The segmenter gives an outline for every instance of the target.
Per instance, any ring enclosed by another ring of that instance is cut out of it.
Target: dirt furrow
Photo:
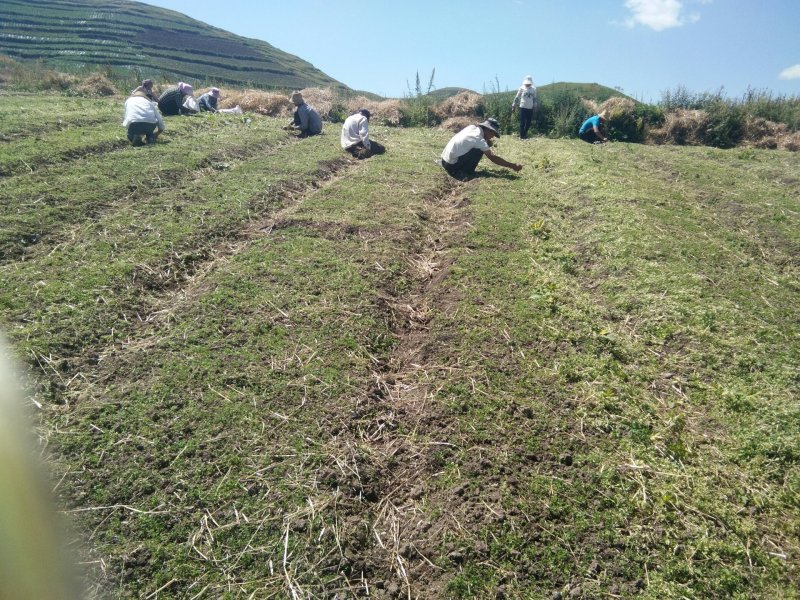
[[[439,547],[441,528],[425,521],[414,504],[425,494],[427,482],[442,468],[441,455],[450,446],[448,421],[432,399],[437,387],[446,376],[447,368],[437,364],[435,345],[437,341],[428,330],[435,313],[451,311],[458,300],[458,293],[446,283],[468,226],[469,186],[447,178],[436,192],[427,198],[424,233],[409,244],[409,251],[405,258],[408,276],[414,283],[405,293],[398,295],[388,291],[375,300],[382,310],[396,340],[391,353],[376,360],[373,386],[363,394],[347,428],[350,441],[343,445],[353,453],[349,461],[358,466],[358,482],[337,481],[339,474],[332,472],[322,475],[329,485],[345,489],[349,486],[357,497],[351,508],[352,514],[344,519],[340,535],[347,540],[346,545],[359,547],[344,552],[342,568],[361,575],[377,587],[372,594],[379,598],[427,598],[426,586],[435,581],[439,569],[433,563],[439,556],[428,556],[428,548]],[[364,528],[373,530],[374,539],[363,540],[360,533]],[[371,514],[374,520],[367,524],[362,521],[365,514]],[[365,512],[362,501],[372,504]],[[331,450],[331,454],[342,453],[340,448]]]

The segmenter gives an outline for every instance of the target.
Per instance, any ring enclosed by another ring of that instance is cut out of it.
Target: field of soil
[[[36,434],[51,473],[54,495],[75,536],[71,546],[89,598],[394,598],[603,599],[796,598],[800,578],[800,154],[767,150],[613,144],[595,147],[576,140],[499,138],[496,153],[525,167],[518,175],[484,160],[470,182],[452,180],[434,163],[451,134],[440,130],[375,127],[372,135],[387,147],[387,154],[357,162],[339,149],[339,125],[326,122],[323,136],[301,140],[289,136],[278,119],[256,115],[173,117],[155,147],[131,147],[121,126],[122,100],[3,93],[0,110],[0,325],[25,373]]]

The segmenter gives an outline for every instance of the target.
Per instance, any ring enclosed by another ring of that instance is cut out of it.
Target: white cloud
[[[624,22],[629,28],[638,25],[644,25],[656,31],[661,31],[665,29],[682,26],[687,22],[697,22],[700,18],[699,14],[694,13],[686,17],[682,15],[684,2],[680,0],[625,0],[625,6],[634,14]]]
[[[785,69],[779,74],[779,78],[788,80],[795,79],[800,79],[800,64],[796,64],[792,66]]]

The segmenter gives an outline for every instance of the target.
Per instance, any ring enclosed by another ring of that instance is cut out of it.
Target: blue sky
[[[592,82],[623,89],[626,93],[644,101],[660,99],[662,91],[682,85],[694,92],[724,90],[730,96],[739,97],[749,87],[781,93],[800,96],[800,0],[374,0],[358,2],[342,0],[263,1],[247,0],[145,0],[150,4],[176,10],[196,19],[243,36],[260,39],[309,62],[349,87],[394,97],[406,95],[418,71],[424,87],[435,68],[434,87],[466,87],[480,92],[493,90],[499,80],[500,90],[516,89],[525,75],[531,74],[537,86],[559,81]]]

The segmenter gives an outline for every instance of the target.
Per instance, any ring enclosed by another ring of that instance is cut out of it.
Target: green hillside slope
[[[483,161],[471,181],[451,180],[434,161],[450,137],[450,131],[377,126],[369,132],[390,151],[360,162],[341,151],[336,125],[323,135],[297,140],[282,129],[285,120],[254,114],[167,117],[167,129],[152,148],[131,147],[119,122],[121,99],[3,93],[0,100],[0,282],[0,329],[25,366],[58,508],[72,524],[71,555],[85,574],[85,600],[289,599],[562,600],[795,599],[800,588],[800,310],[800,152],[615,143],[595,146],[573,139],[500,137],[496,153],[525,167],[517,174]],[[0,556],[17,556],[8,535],[0,535]],[[38,533],[39,523],[29,518],[10,525]],[[52,563],[38,560],[43,577],[52,577]]]
[[[571,93],[583,98],[590,99],[600,103],[614,96],[630,97],[618,90],[595,83],[557,82],[555,83],[538,86],[538,91],[541,98],[552,98],[560,94],[567,93]]]
[[[250,84],[264,87],[299,88],[314,85],[346,87],[305,61],[282,51],[263,41],[241,37],[190,18],[177,12],[126,0],[4,0],[0,5],[0,52],[18,59],[40,59],[49,64],[74,71],[94,64],[114,69],[129,69],[143,76],[161,75],[169,78],[211,80],[232,84]]]

